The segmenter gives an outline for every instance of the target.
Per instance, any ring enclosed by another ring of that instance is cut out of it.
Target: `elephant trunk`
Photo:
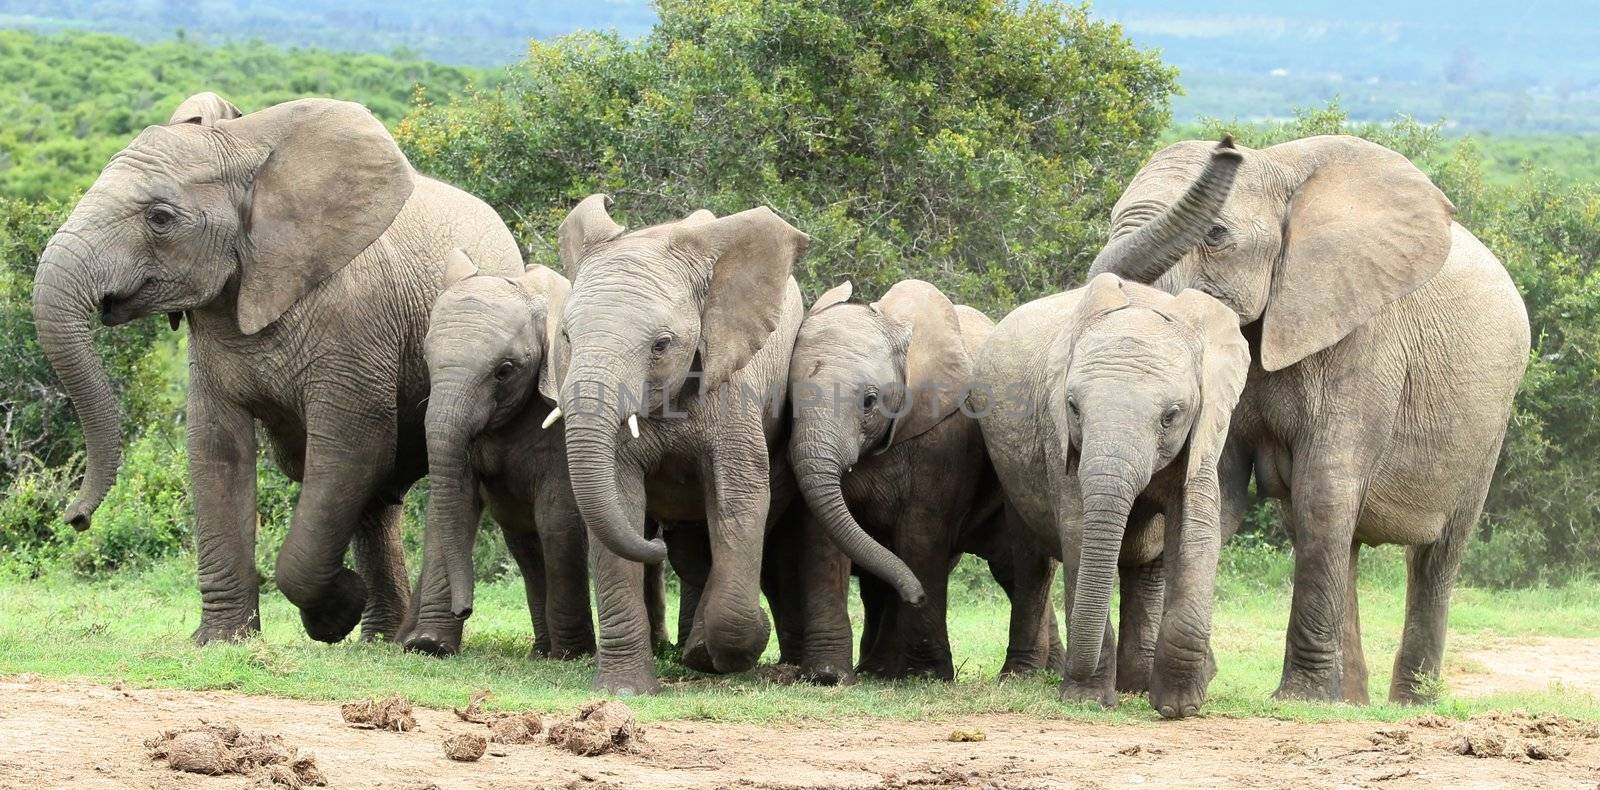
[[[903,600],[912,604],[919,604],[926,597],[921,583],[901,559],[869,535],[850,513],[843,494],[842,479],[844,469],[839,431],[830,432],[813,427],[798,428],[789,453],[804,499],[831,539],[852,562],[895,587]]]
[[[457,388],[435,385],[428,401],[426,424],[430,487],[426,527],[428,551],[440,559],[447,577],[451,614],[462,620],[471,615],[474,599],[474,578],[472,555],[480,513],[475,505],[477,481],[468,457],[470,440],[477,424],[468,414],[469,396]]]
[[[85,473],[77,498],[68,508],[63,518],[77,530],[88,530],[93,514],[118,476],[121,448],[121,411],[103,363],[93,345],[91,322],[107,289],[99,283],[89,256],[71,248],[72,241],[59,235],[42,252],[34,283],[32,312],[40,346],[71,399],[85,439],[87,454]]]
[[[1153,283],[1168,271],[1189,251],[1199,245],[1220,211],[1230,192],[1242,156],[1234,146],[1231,137],[1225,137],[1212,151],[1210,158],[1200,176],[1176,203],[1138,229],[1110,241],[1097,256],[1087,278],[1109,271],[1125,279],[1143,283]]]
[[[568,455],[569,474],[576,504],[585,524],[606,547],[620,557],[640,563],[658,563],[666,559],[666,547],[661,539],[646,540],[639,530],[641,525],[630,524],[622,504],[617,475],[618,434],[625,416],[621,412],[619,378],[606,364],[574,366],[567,376],[561,399]]]
[[[1079,466],[1079,479],[1083,494],[1083,514],[1081,548],[1070,616],[1068,674],[1073,681],[1084,682],[1094,675],[1100,663],[1104,635],[1123,537],[1133,502],[1148,480],[1148,474],[1139,471],[1147,468],[1122,455],[1086,451]]]

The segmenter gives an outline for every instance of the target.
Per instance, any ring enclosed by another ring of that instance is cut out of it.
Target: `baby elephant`
[[[1233,312],[1207,294],[1191,289],[1174,296],[1103,273],[1086,287],[1029,302],[1002,319],[979,354],[973,403],[1012,514],[1040,551],[1061,557],[1067,570],[1068,668],[1061,689],[1062,699],[1092,699],[1112,707],[1118,690],[1139,691],[1147,684],[1153,706],[1168,719],[1196,714],[1215,670],[1209,643],[1215,575],[1225,524],[1233,529],[1245,492],[1219,489],[1218,464],[1237,462],[1225,446],[1231,416],[1249,369],[1248,349]],[[1121,646],[1116,667],[1109,658],[1118,648],[1108,618],[1112,581],[1122,573]]]
[[[1009,597],[1046,601],[1053,563],[1048,555],[1036,551],[1014,558],[1014,539],[1002,533],[1001,502],[976,421],[959,410],[972,376],[972,356],[994,325],[981,312],[954,304],[932,284],[916,280],[900,281],[873,305],[848,303],[852,286],[847,282],[821,296],[802,323],[790,366],[790,393],[795,415],[788,454],[809,511],[829,539],[814,535],[802,549],[808,588],[803,669],[816,681],[850,681],[851,631],[845,605],[849,567],[834,545],[859,567],[866,614],[859,670],[889,677],[924,675],[949,680],[954,673],[946,628],[946,582],[961,552],[983,555]],[[1042,670],[1053,653],[1060,662],[1062,653],[1048,606],[1015,606],[1004,673]]]
[[[459,255],[447,269],[445,288],[434,305],[424,347],[431,384],[426,416],[430,485],[423,572],[413,604],[412,627],[402,641],[407,649],[439,655],[459,650],[463,623],[473,608],[472,549],[483,506],[486,502],[524,578],[535,634],[533,653],[564,659],[595,652],[588,582],[586,532],[572,500],[562,433],[540,428],[553,409],[544,398],[554,398],[549,366],[550,333],[570,288],[566,278],[542,266],[531,266],[517,279],[477,274],[472,262]]]

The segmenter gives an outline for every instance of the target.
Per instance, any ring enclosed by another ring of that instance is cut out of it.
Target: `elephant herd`
[[[188,448],[202,610],[196,643],[237,639],[260,629],[255,557],[257,425],[300,493],[274,575],[312,638],[334,643],[355,630],[433,655],[457,652],[474,602],[471,550],[486,507],[523,574],[538,656],[597,655],[596,688],[619,694],[657,691],[654,652],[666,641],[664,563],[682,580],[676,639],[687,667],[712,674],[750,670],[776,631],[782,657],[816,682],[850,682],[856,675],[953,677],[945,620],[947,576],[961,553],[983,557],[1012,603],[1003,673],[1059,671],[1062,697],[1115,704],[1119,692],[1144,692],[1165,718],[1194,715],[1217,668],[1209,642],[1219,549],[1238,526],[1251,491],[1283,501],[1294,552],[1294,587],[1279,697],[1367,701],[1355,588],[1361,545],[1407,546],[1406,616],[1389,697],[1410,702],[1440,669],[1451,586],[1484,501],[1530,341],[1525,307],[1502,265],[1454,219],[1452,203],[1402,155],[1353,137],[1312,137],[1253,151],[1231,143],[1181,142],[1158,152],[1126,188],[1087,285],[1024,304],[997,323],[921,281],[906,280],[864,304],[845,281],[807,306],[791,274],[809,238],[766,207],[718,217],[707,211],[631,232],[613,220],[603,194],[579,201],[557,232],[562,273],[525,262],[497,212],[469,194],[416,173],[381,123],[355,103],[305,98],[245,114],[215,94],[200,93],[115,155],[41,255],[33,297],[38,340],[72,399],[89,448],[84,482],[65,518],[83,530],[117,475],[121,440],[117,397],[92,342],[93,318],[109,326],[160,313],[189,324]],[[411,586],[399,535],[403,496],[423,474],[431,478],[422,569]],[[1066,577],[1066,647],[1048,600],[1057,565]],[[846,610],[850,574],[858,573],[865,618],[858,642]]]

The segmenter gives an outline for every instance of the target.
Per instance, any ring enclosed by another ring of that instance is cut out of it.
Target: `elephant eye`
[[[868,387],[864,393],[862,399],[862,407],[863,411],[870,411],[877,405],[879,395],[878,390],[874,387]]]
[[[1067,400],[1067,407],[1073,418],[1077,418],[1081,417],[1079,407],[1075,399],[1075,398],[1069,396]]]
[[[148,225],[154,230],[161,231],[170,227],[177,220],[177,214],[169,207],[162,205],[153,205],[145,210],[144,217]]]
[[[511,375],[515,368],[515,363],[510,360],[503,360],[497,367],[494,373],[495,380],[503,382]]]
[[[1161,418],[1161,425],[1165,428],[1171,427],[1182,412],[1182,405],[1174,404],[1168,408]]]
[[[655,357],[659,357],[664,354],[670,344],[671,340],[671,336],[662,336],[655,341],[652,347],[652,353]]]
[[[1207,231],[1205,235],[1206,241],[1209,246],[1217,247],[1225,243],[1228,237],[1228,232],[1226,228],[1219,224],[1213,224]]]

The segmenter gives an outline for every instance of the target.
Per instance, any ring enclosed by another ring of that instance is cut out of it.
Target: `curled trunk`
[[[1229,136],[1225,137],[1216,147],[1200,176],[1176,203],[1141,227],[1109,242],[1097,256],[1087,278],[1109,271],[1125,279],[1143,283],[1152,283],[1166,273],[1188,252],[1200,244],[1227,198],[1242,157]]]
[[[923,587],[904,561],[869,535],[850,513],[842,491],[842,465],[833,446],[824,441],[808,437],[797,442],[791,457],[794,464],[800,488],[808,506],[823,526],[830,538],[850,560],[875,576],[893,585],[903,600],[915,605],[925,598]]]
[[[116,479],[120,463],[121,410],[103,364],[94,347],[91,323],[105,294],[96,283],[87,258],[67,252],[58,237],[42,254],[35,280],[33,295],[33,316],[40,346],[70,397],[85,438],[87,453],[85,474],[77,499],[70,505],[63,518],[77,530],[89,528],[93,514]]]
[[[566,435],[569,474],[576,504],[589,530],[612,552],[628,560],[644,563],[657,563],[666,559],[666,547],[660,539],[646,540],[640,532],[642,524],[631,524],[622,504],[617,475],[617,441],[623,418],[617,400],[604,398],[600,393],[621,391],[615,386],[591,388],[577,383],[590,381],[575,370],[568,377],[562,405]]]

